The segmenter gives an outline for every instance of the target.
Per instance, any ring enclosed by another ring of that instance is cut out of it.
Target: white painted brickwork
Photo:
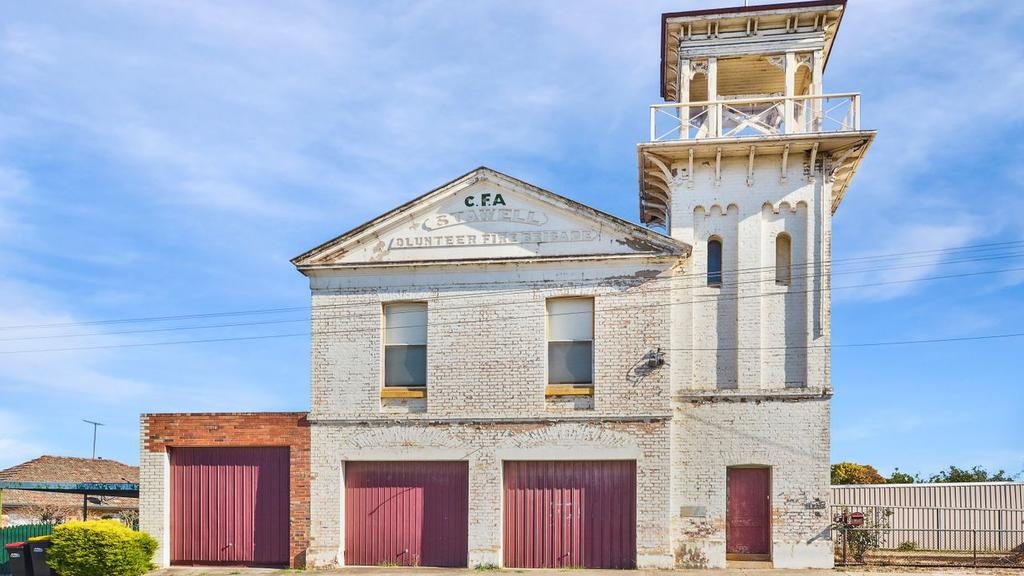
[[[780,158],[768,156],[757,159],[753,186],[747,186],[747,160],[723,159],[721,181],[715,183],[713,166],[696,167],[694,186],[683,183],[673,188],[672,235],[693,245],[693,254],[681,284],[692,288],[676,301],[694,301],[692,306],[675,306],[673,348],[694,348],[705,352],[691,355],[684,351],[675,354],[673,376],[682,388],[770,390],[789,387],[827,388],[829,379],[826,346],[829,341],[829,279],[822,261],[829,258],[831,183],[820,175],[820,164],[815,178],[809,179],[806,164],[791,160],[785,183],[780,179]],[[775,237],[785,231],[792,239],[792,282],[788,287],[775,284]],[[715,235],[723,241],[723,287],[706,287],[707,240]]]
[[[308,270],[312,292],[311,503],[309,567],[343,563],[344,462],[355,460],[466,460],[470,467],[469,565],[502,563],[502,461],[529,459],[636,459],[639,567],[725,566],[726,473],[729,466],[767,466],[772,470],[772,562],[779,567],[822,567],[832,563],[826,511],[829,451],[829,367],[824,345],[829,339],[828,278],[819,262],[829,257],[831,183],[819,173],[808,179],[809,166],[791,158],[785,183],[779,178],[780,158],[765,155],[757,160],[753,186],[747,186],[747,163],[723,158],[720,183],[715,181],[711,166],[698,166],[692,188],[683,181],[673,189],[671,232],[694,247],[690,258],[662,249],[631,255],[602,256],[585,252],[579,259],[423,263]],[[594,297],[594,397],[546,398],[545,299],[564,296]],[[428,307],[426,399],[382,399],[382,305],[394,301],[423,301]],[[167,534],[167,460],[164,454],[142,453],[142,528],[155,534]],[[792,283],[787,287],[774,283],[775,239],[781,231],[792,237]],[[706,241],[711,234],[723,239],[723,287],[706,286]],[[655,350],[663,350],[666,364],[647,371],[642,360]],[[592,214],[571,227],[605,229]],[[423,230],[411,217],[402,230]],[[636,237],[616,241],[628,247]]]
[[[668,415],[668,369],[647,372],[635,369],[650,351],[669,347],[669,307],[664,304],[670,283],[648,277],[670,274],[672,261],[607,265],[557,265],[563,281],[547,275],[557,273],[554,265],[538,265],[527,273],[519,267],[466,270],[454,267],[439,272],[440,284],[406,289],[410,275],[376,276],[374,291],[340,288],[343,279],[314,278],[312,418],[391,419],[395,412],[404,412],[407,418],[539,417],[557,413],[583,413],[587,415]],[[582,410],[572,401],[544,399],[546,379],[545,300],[563,296],[594,296],[594,396],[591,408],[586,401]],[[381,312],[385,301],[425,301],[428,305],[427,400],[418,404],[381,404],[382,373]]]
[[[159,566],[168,566],[170,561],[170,552],[167,545],[170,532],[169,519],[169,461],[166,453],[149,452],[146,447],[149,430],[147,424],[147,414],[140,416],[140,498],[139,503],[140,511],[139,524],[140,530],[153,536],[160,545],[154,557],[154,562]]]
[[[694,248],[691,258],[658,254],[552,262],[434,263],[376,268],[310,271],[313,311],[311,427],[311,524],[307,565],[319,568],[344,562],[344,462],[355,460],[467,460],[470,466],[469,564],[502,564],[502,461],[529,459],[636,459],[639,567],[724,567],[726,476],[728,466],[768,466],[772,472],[772,561],[779,567],[831,566],[827,513],[818,506],[827,501],[830,393],[827,354],[815,347],[828,341],[828,285],[819,268],[805,266],[828,255],[829,209],[819,209],[831,186],[820,177],[809,181],[800,162],[792,162],[785,185],[778,178],[778,159],[761,158],[752,188],[748,186],[745,162],[723,161],[721,183],[715,183],[707,167],[699,167],[696,185],[675,188],[671,231]],[[546,398],[545,299],[564,296],[594,297],[594,397]],[[428,307],[428,383],[426,399],[382,399],[382,305],[394,301],[424,301]],[[167,533],[167,456],[142,452],[142,528],[161,537]],[[793,238],[793,279],[788,287],[774,283],[775,238],[783,230]],[[720,289],[706,286],[706,239],[715,234],[724,243],[724,282]],[[661,348],[666,364],[646,371],[644,357]],[[167,551],[162,548],[157,559],[166,564]]]
[[[695,246],[686,273],[676,284],[691,287],[686,296],[674,296],[672,338],[673,447],[672,540],[676,566],[725,567],[726,470],[730,466],[770,466],[772,473],[772,562],[777,567],[830,567],[833,563],[827,510],[818,508],[828,500],[830,382],[827,353],[821,347],[829,343],[828,279],[819,262],[830,257],[829,245],[831,183],[817,171],[812,179],[806,162],[790,161],[785,181],[780,178],[781,158],[766,155],[755,162],[754,186],[747,185],[747,161],[723,159],[721,181],[715,183],[713,166],[696,166],[693,186],[683,183],[673,189],[672,235]],[[792,238],[792,279],[788,287],[775,282],[775,239],[783,231]],[[723,240],[723,287],[706,287],[707,240],[714,235]]]
[[[665,496],[670,488],[669,465],[669,433],[667,420],[645,422],[597,422],[456,424],[413,422],[368,424],[314,424],[312,431],[312,539],[307,561],[310,566],[327,566],[343,563],[344,521],[344,462],[364,460],[464,460],[469,462],[469,565],[502,563],[502,462],[508,460],[592,460],[627,459],[637,461],[638,559],[642,565],[669,567],[673,561],[669,554],[668,513]]]
[[[807,179],[807,167],[792,161],[784,184],[779,178],[779,158],[758,159],[754,186],[748,186],[746,162],[723,161],[721,182],[715,184],[710,167],[699,168],[695,185],[674,188],[672,234],[695,247],[691,259],[649,258],[642,262],[582,261],[570,264],[448,265],[345,274],[318,272],[311,277],[314,304],[312,476],[313,490],[311,565],[339,564],[343,558],[343,464],[346,460],[465,459],[470,462],[470,563],[501,563],[501,460],[516,457],[570,459],[638,457],[638,565],[724,567],[726,476],[728,466],[759,465],[772,468],[773,560],[776,566],[831,566],[826,510],[829,448],[829,400],[827,356],[807,349],[827,341],[827,298],[818,269],[808,264],[827,253],[828,210],[820,211],[821,198],[830,198],[830,183]],[[562,296],[595,297],[595,397],[546,399],[545,298]],[[428,303],[428,397],[424,400],[381,400],[381,304],[402,299]],[[713,234],[724,241],[723,287],[706,286],[706,241]],[[792,237],[792,280],[789,286],[775,284],[775,239],[781,231]],[[635,369],[648,352],[662,348],[668,364],[645,374]],[[524,434],[541,435],[549,440],[526,452],[515,448]],[[620,421],[647,417],[650,423]]]
[[[726,469],[731,466],[770,466],[771,474],[773,563],[775,567],[831,567],[832,558],[829,510],[825,508],[829,495],[829,399],[793,401],[745,401],[719,398],[678,402],[673,421],[673,491],[671,495],[673,552],[677,566],[716,568],[725,567],[726,513]]]

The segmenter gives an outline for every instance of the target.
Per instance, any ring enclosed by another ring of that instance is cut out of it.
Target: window
[[[384,305],[385,346],[384,363],[384,386],[426,386],[427,308],[426,303],[394,303]]]
[[[548,379],[549,384],[592,384],[593,378],[593,298],[560,298],[547,300]]]
[[[776,251],[775,276],[776,284],[781,285],[789,285],[791,280],[791,240],[788,234],[781,233],[776,236]]]
[[[707,285],[718,287],[722,285],[722,243],[720,239],[713,237],[707,242]]]

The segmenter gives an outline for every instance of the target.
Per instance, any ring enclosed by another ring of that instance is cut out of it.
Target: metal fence
[[[839,527],[833,533],[836,564],[845,566],[856,565],[948,566],[995,567],[1014,567],[1024,569],[1024,530],[945,529],[923,532],[919,529],[879,528],[869,527]]]
[[[854,505],[832,505],[832,518],[845,514],[859,512],[863,514],[866,528],[889,528],[901,531],[907,541],[919,543],[933,549],[968,550],[974,549],[974,543],[961,538],[951,538],[947,536],[962,531],[977,531],[980,547],[1005,549],[1011,541],[1010,534],[1014,531],[1024,531],[1024,509],[998,509]]]
[[[1019,522],[1024,519],[1024,483],[1004,482],[988,482],[984,483],[936,483],[914,484],[846,485],[835,485],[831,487],[830,501],[831,505],[852,507],[863,506],[883,506],[891,508],[995,511],[1000,510],[1013,511],[1018,514],[1016,523],[1011,517],[1006,517],[1006,527],[1010,529],[1024,529]],[[996,528],[996,526],[958,526],[947,523],[945,528]],[[997,521],[996,516],[990,516],[993,522]]]
[[[21,525],[0,529],[0,574],[10,574],[9,556],[6,550],[6,544],[23,541],[36,536],[44,536],[52,533],[54,527],[50,524],[37,524],[33,525]]]

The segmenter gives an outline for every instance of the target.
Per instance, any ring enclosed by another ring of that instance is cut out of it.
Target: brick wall
[[[673,488],[671,496],[673,547],[676,566],[724,568],[726,529],[726,473],[729,466],[768,466],[771,470],[772,516],[771,521],[772,557],[775,567],[831,567],[832,558],[829,511],[824,507],[829,497],[829,402],[827,398],[795,400],[768,400],[692,399],[677,406],[673,423]]]
[[[669,345],[670,308],[665,305],[668,283],[664,281],[676,259],[621,264],[597,263],[552,266],[540,263],[526,267],[436,267],[437,280],[423,279],[420,286],[409,288],[409,270],[392,275],[383,272],[373,278],[371,290],[344,284],[353,280],[342,274],[313,277],[312,420],[328,418],[365,419],[391,419],[397,412],[408,418],[539,417],[563,412],[584,416],[666,415],[669,411],[668,370],[636,371],[646,354]],[[594,401],[579,404],[545,397],[546,372],[545,299],[564,296],[594,296]],[[392,402],[379,398],[382,385],[382,303],[402,300],[428,303],[427,398],[422,402]],[[416,274],[418,280],[427,275],[426,271]]]
[[[305,554],[309,540],[310,480],[310,427],[305,413],[227,413],[223,414],[142,414],[141,419],[142,453],[140,459],[140,527],[158,540],[161,548],[157,555],[159,565],[169,564],[169,530],[168,511],[169,487],[167,449],[189,447],[238,447],[287,446],[290,450],[290,512],[289,519],[290,541],[290,567],[301,567],[305,565]]]
[[[310,567],[332,566],[343,562],[344,522],[344,463],[349,461],[438,460],[461,460],[469,462],[469,565],[502,564],[502,503],[503,485],[502,462],[506,460],[595,460],[618,459],[636,460],[637,466],[637,558],[640,567],[670,567],[667,498],[670,488],[669,426],[666,420],[627,422],[595,421],[582,422],[526,422],[452,423],[419,421],[347,423],[314,422],[312,426],[312,446],[313,450]]]
[[[832,183],[818,169],[813,179],[808,164],[791,157],[785,179],[780,178],[781,157],[765,154],[755,160],[753,185],[748,185],[747,159],[723,159],[720,182],[714,179],[714,166],[696,166],[694,185],[682,183],[672,187],[672,236],[693,245],[693,254],[676,284],[687,294],[673,310],[673,380],[682,388],[706,390],[722,389],[775,390],[788,387],[805,387],[818,390],[829,387],[828,357],[830,292],[829,275]],[[792,238],[792,282],[788,287],[775,284],[775,244],[778,234],[784,232]],[[706,286],[707,242],[714,235],[723,242],[723,284],[720,289]]]
[[[818,166],[790,157],[787,174],[781,174],[781,156],[760,154],[753,166],[753,185],[748,184],[748,159],[722,159],[720,180],[716,182],[714,164],[695,166],[694,184],[679,183],[672,188],[672,236],[694,245],[692,256],[673,282],[679,290],[672,308],[672,353],[669,357],[673,397],[671,523],[674,563],[681,567],[724,567],[726,558],[726,474],[729,466],[766,466],[772,470],[772,560],[776,567],[831,567],[832,559],[828,512],[820,507],[828,498],[831,387],[828,361],[830,284],[822,262],[830,259],[831,204],[832,184]],[[775,283],[775,241],[783,231],[792,238],[792,278],[789,287]],[[706,286],[707,240],[714,235],[723,241],[723,287]]]

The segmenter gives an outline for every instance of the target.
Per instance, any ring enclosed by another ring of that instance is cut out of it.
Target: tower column
[[[713,102],[718,100],[717,80],[718,70],[718,61],[716,57],[709,57],[707,60],[707,88],[708,100]],[[708,116],[710,133],[711,137],[717,137],[721,136],[721,109],[720,105],[716,104],[709,107]]]
[[[796,133],[798,125],[795,116],[795,82],[797,66],[796,53],[788,50],[785,55],[784,66],[785,83],[784,94],[785,98],[784,107],[784,133],[789,134]]]
[[[824,59],[822,50],[814,50],[812,56],[812,79],[810,93],[816,97],[811,100],[810,105],[812,115],[811,130],[817,131],[821,130],[822,120],[823,101],[820,97],[823,93],[823,75]]]
[[[679,71],[678,102],[687,104],[690,100],[691,66],[691,62],[689,58],[680,58],[678,66]],[[680,126],[680,137],[684,139],[689,138],[690,122],[690,110],[688,106],[679,106],[678,111]]]
[[[738,272],[734,274],[736,285],[736,311],[737,329],[736,350],[737,368],[737,387],[741,389],[758,389],[762,387],[762,365],[761,336],[763,282],[764,276],[761,245],[763,232],[762,227],[761,206],[753,203],[740,205],[740,210],[736,243]]]

